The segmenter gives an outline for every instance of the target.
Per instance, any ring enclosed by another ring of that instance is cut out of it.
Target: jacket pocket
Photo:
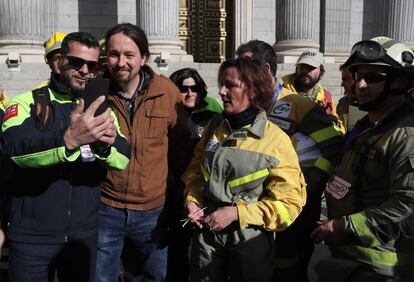
[[[233,202],[236,202],[241,199],[247,202],[255,202],[261,197],[264,192],[265,181],[269,178],[271,168],[277,166],[279,162],[276,158],[255,152],[243,152],[242,155],[246,154],[245,158],[241,158],[238,166],[234,167],[227,180],[227,186],[233,196]]]
[[[145,122],[144,127],[145,125],[144,137],[147,138],[160,138],[167,135],[168,131],[168,120],[169,116],[168,112],[162,109],[148,109],[147,107],[146,111]]]

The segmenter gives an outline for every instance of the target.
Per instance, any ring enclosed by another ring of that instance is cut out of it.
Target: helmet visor
[[[355,44],[352,49],[351,53],[357,52],[360,58],[368,61],[372,61],[380,59],[386,55],[386,53],[384,49],[378,42],[367,40],[363,41],[361,41]]]
[[[379,43],[375,41],[369,40],[364,40],[356,43],[353,47],[350,54],[357,54],[359,58],[369,63],[382,62],[388,65],[397,67],[400,66],[399,63],[389,56],[383,46]]]

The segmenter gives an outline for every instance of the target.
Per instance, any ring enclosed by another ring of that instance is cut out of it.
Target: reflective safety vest
[[[326,176],[330,174],[334,160],[337,158],[340,152],[342,143],[342,133],[333,123],[323,111],[323,110],[310,100],[294,93],[289,92],[287,89],[283,88],[276,99],[267,111],[268,119],[277,125],[282,129],[290,136],[298,154],[302,170],[304,171],[311,166],[321,170]]]
[[[292,137],[292,141],[299,158],[299,160],[302,170],[307,168],[312,167],[317,160],[322,157],[321,152],[316,143],[313,139],[297,131]]]

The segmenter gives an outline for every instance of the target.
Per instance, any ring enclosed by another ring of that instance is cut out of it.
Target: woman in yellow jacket
[[[219,92],[224,105],[223,114],[218,114],[211,119],[203,136],[196,148],[194,158],[183,177],[186,187],[186,208],[189,221],[199,228],[193,235],[190,251],[190,271],[191,281],[270,281],[273,273],[275,252],[274,239],[274,231],[283,230],[295,220],[305,203],[306,195],[306,186],[295,151],[289,138],[282,130],[267,120],[266,114],[263,110],[271,101],[273,89],[270,79],[264,72],[256,60],[241,57],[225,61],[219,69]]]

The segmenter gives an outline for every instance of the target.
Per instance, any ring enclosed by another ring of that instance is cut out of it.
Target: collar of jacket
[[[159,75],[156,75],[155,71],[150,67],[148,65],[144,65],[142,68],[144,71],[150,75],[150,79],[148,83],[147,82],[148,88],[145,98],[145,100],[146,100],[150,98],[161,96],[165,94],[165,89],[163,86]]]
[[[251,127],[248,128],[248,131],[254,135],[260,138],[262,138],[264,134],[265,128],[267,121],[267,117],[266,112],[262,110],[257,115]]]
[[[48,86],[51,90],[60,94],[68,95],[69,96],[74,99],[77,99],[82,97],[80,95],[75,93],[72,89],[64,85],[60,82],[60,75],[52,72],[51,74],[50,81],[49,85]]]
[[[294,93],[305,93],[303,92],[298,92],[295,88],[294,84],[295,78],[294,73],[286,75],[282,79],[283,83],[283,87]],[[314,87],[311,94],[306,94],[313,97],[314,95],[315,97],[316,101],[317,99],[318,101],[319,97],[323,97],[324,93],[324,89],[320,83],[318,82]],[[316,90],[316,94],[315,92]]]
[[[256,117],[251,126],[242,128],[241,130],[245,130],[249,132],[260,139],[263,137],[267,120],[267,116],[265,111],[261,110],[256,116]],[[231,128],[227,121],[223,118],[223,119],[228,129],[231,133]],[[234,137],[229,139],[246,139],[244,138],[239,138],[232,136]],[[235,130],[238,131],[240,130]]]

